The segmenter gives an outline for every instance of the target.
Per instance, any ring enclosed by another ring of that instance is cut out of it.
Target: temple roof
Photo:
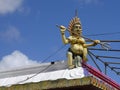
[[[42,72],[47,72],[59,70],[66,69],[67,68],[67,64],[65,62],[67,61],[60,61],[62,62],[58,62],[52,63],[54,62],[48,63],[43,63],[31,65],[29,65],[21,67],[17,67],[10,69],[9,68],[4,70],[0,70],[0,80],[2,78],[13,77],[26,75],[33,74],[37,73],[41,71]],[[48,68],[46,67],[51,66]]]
[[[72,79],[85,77],[86,74],[87,76],[87,74],[84,69],[84,68],[81,67],[72,69],[70,71],[67,67],[67,64],[64,62],[57,62],[53,64],[49,63],[42,64],[34,66],[31,66],[27,67],[29,66],[22,68],[18,68],[11,70],[1,71],[0,74],[0,86],[10,86],[18,84],[23,84],[37,82],[50,80],[65,79]]]
[[[9,90],[14,90],[14,88],[27,88],[25,90],[29,90],[28,88],[34,88],[30,90],[42,90],[44,89],[57,90],[61,89],[68,90],[80,89],[83,90],[90,90],[91,87],[91,90],[105,90],[106,88],[109,90],[120,90],[119,87],[120,85],[117,84],[105,76],[103,75],[99,72],[93,69],[89,69],[90,66],[86,64],[82,65],[85,67],[80,67],[72,69],[68,69],[66,61],[60,61],[62,62],[57,62],[47,63],[35,65],[23,67],[12,69],[0,71],[0,90],[7,90],[9,87]],[[92,74],[93,70],[95,73]],[[23,90],[23,89],[17,89],[19,90]],[[99,74],[99,75],[95,75],[95,74]],[[108,80],[108,82],[106,81],[104,80]],[[100,74],[102,76],[99,76]],[[110,82],[112,83],[109,83]],[[116,88],[117,87],[119,88]]]

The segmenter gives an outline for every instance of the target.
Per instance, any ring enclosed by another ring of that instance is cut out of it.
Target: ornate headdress
[[[68,28],[68,29],[70,32],[71,35],[73,31],[71,30],[73,30],[73,26],[76,24],[80,24],[81,25],[80,19],[78,17],[74,17],[70,22]]]
[[[68,29],[71,35],[73,31],[71,30],[73,30],[73,26],[76,24],[80,24],[81,25],[80,19],[77,17],[77,13],[76,11],[76,16],[71,20],[69,24]]]

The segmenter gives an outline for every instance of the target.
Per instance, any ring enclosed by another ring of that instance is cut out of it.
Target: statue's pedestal
[[[66,71],[66,75],[64,77],[67,79],[72,79],[81,78],[85,77],[90,76],[90,75],[86,69],[82,67],[76,67],[78,68],[69,69],[71,70],[67,69]]]

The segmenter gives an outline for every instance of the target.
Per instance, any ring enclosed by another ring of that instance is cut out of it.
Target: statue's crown
[[[68,28],[70,31],[72,29],[75,24],[80,24],[81,25],[80,19],[78,17],[74,17],[70,22]]]
[[[80,19],[79,19],[77,15],[77,11],[76,10],[75,16],[70,22],[68,26],[68,30],[70,31],[70,34],[73,34],[71,33],[74,25],[76,24],[80,24],[81,25]]]

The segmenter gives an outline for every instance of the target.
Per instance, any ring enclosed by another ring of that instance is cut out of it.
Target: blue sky
[[[89,36],[87,35],[106,33],[110,33],[119,32],[120,30],[120,9],[119,11],[120,5],[119,6],[120,0],[0,0],[0,62],[1,68],[18,66],[31,64],[35,64],[44,60],[57,50],[63,45],[61,38],[59,29],[56,26],[56,24],[61,25],[68,26],[69,22],[75,15],[75,11],[77,8],[78,12],[78,16],[80,19],[82,24],[83,30],[83,35],[85,35],[93,39],[108,40],[120,40],[119,34],[98,36]],[[69,46],[70,45],[67,45],[60,51],[53,56],[48,59],[47,60],[47,61],[51,61],[60,60],[66,59],[66,54],[65,56],[66,51]],[[119,82],[120,84],[120,77],[113,73],[111,72],[110,71],[110,76],[116,76],[115,80]],[[119,49],[120,48],[119,43],[115,43],[117,44],[111,44],[111,47],[115,49]],[[112,53],[109,55],[120,55],[117,53]],[[104,55],[101,51],[96,54]],[[91,63],[92,64],[90,60],[89,63]]]

